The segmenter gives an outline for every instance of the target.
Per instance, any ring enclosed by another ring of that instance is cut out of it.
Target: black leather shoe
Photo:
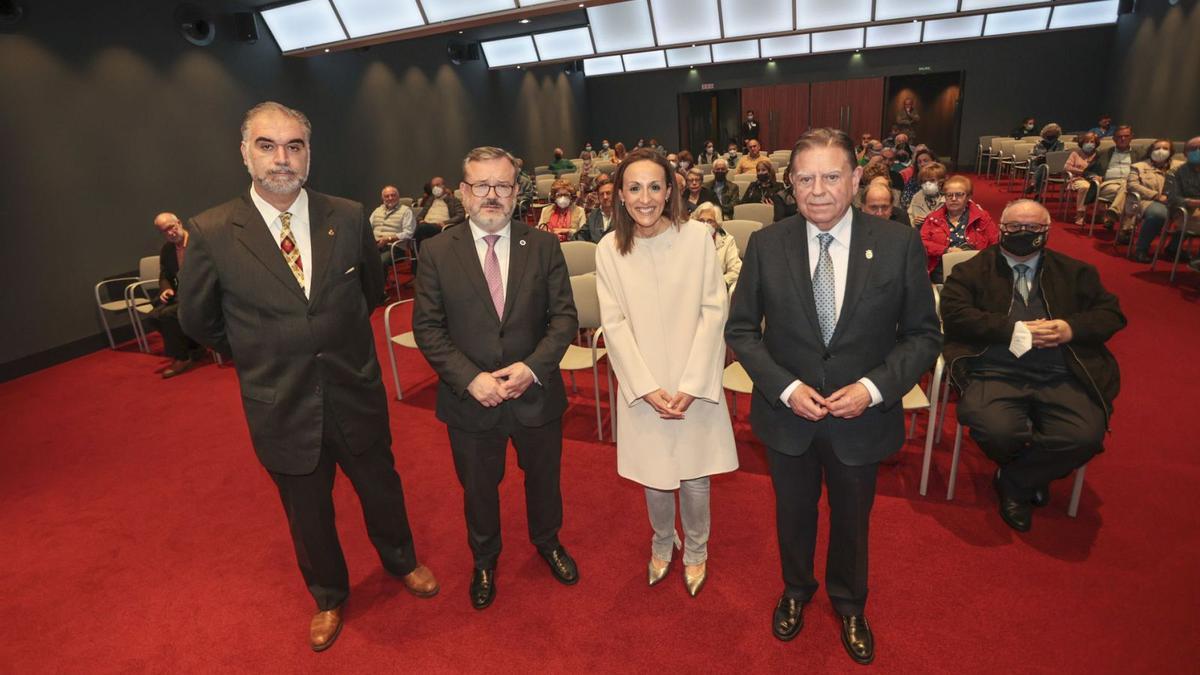
[[[1032,501],[1033,506],[1039,507],[1043,507],[1049,504],[1050,500],[1049,485],[1036,488],[1033,494]]]
[[[472,606],[477,610],[485,609],[493,602],[495,595],[495,569],[475,569],[473,575],[469,590]]]
[[[775,637],[783,641],[789,641],[796,637],[803,627],[803,611],[804,603],[797,599],[783,596],[777,605],[773,613],[772,629]]]
[[[1152,258],[1149,253],[1145,252],[1135,251],[1133,255],[1133,261],[1139,263],[1145,264],[1151,262]]]
[[[842,626],[841,631],[841,641],[848,654],[857,664],[866,665],[872,663],[875,655],[873,636],[864,615],[841,617]]]
[[[1016,500],[1006,496],[1000,482],[999,472],[994,479],[994,486],[998,496],[999,512],[1002,520],[1012,528],[1020,532],[1027,532],[1031,529],[1032,507],[1030,503]]]
[[[578,570],[575,562],[561,545],[551,550],[539,553],[546,560],[554,577],[564,585],[572,585],[578,582],[579,578]]]

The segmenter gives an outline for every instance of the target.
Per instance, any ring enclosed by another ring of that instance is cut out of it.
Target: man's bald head
[[[180,223],[179,217],[175,214],[170,212],[161,212],[154,219],[154,226],[160,230],[171,225]]]
[[[863,211],[870,214],[883,218],[890,218],[892,210],[892,193],[890,187],[883,183],[872,182],[867,188],[864,194],[863,205]]]
[[[1034,223],[1047,225],[1051,224],[1051,215],[1044,205],[1031,199],[1020,199],[1009,203],[1002,213],[1000,220],[1001,225],[1009,223],[1018,223],[1029,224]]]
[[[167,241],[178,244],[185,240],[185,232],[182,224],[180,220],[174,213],[168,212],[162,212],[155,217],[153,224],[155,228]]]
[[[1196,136],[1187,141],[1185,145],[1185,151],[1197,150],[1200,149],[1200,136]]]

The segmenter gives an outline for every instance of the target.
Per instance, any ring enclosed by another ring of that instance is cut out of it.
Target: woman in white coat
[[[650,149],[632,152],[618,167],[614,181],[620,201],[613,218],[613,230],[597,245],[597,285],[606,346],[619,383],[617,454],[619,475],[643,484],[654,534],[647,581],[654,586],[666,576],[674,547],[681,547],[675,528],[675,494],[678,490],[683,533],[684,582],[689,593],[695,597],[706,581],[707,542],[710,529],[709,476],[735,470],[738,466],[734,439],[722,387],[724,345],[722,333],[727,314],[727,294],[709,227],[696,221],[681,222],[681,204],[668,162]]]

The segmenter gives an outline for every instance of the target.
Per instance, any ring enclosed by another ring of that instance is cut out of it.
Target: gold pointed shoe
[[[656,559],[652,558],[648,565],[648,585],[653,586],[659,583],[667,576],[670,565],[669,561],[660,568],[656,568],[655,565]]]
[[[701,563],[699,574],[695,575],[687,571],[689,566],[685,566],[684,573],[684,577],[685,585],[690,596],[695,597],[703,587],[707,578],[707,570],[706,563]]]

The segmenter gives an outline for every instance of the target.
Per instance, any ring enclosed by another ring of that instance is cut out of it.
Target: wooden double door
[[[883,77],[807,83],[798,83],[742,88],[741,93],[742,119],[748,110],[754,110],[761,124],[759,137],[768,149],[789,148],[803,131],[811,127],[835,127],[847,132],[856,143],[860,133],[870,133],[876,138],[881,138],[885,85]]]

